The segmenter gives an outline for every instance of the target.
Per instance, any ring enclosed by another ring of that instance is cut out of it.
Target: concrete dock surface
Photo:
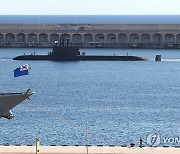
[[[130,147],[110,146],[90,146],[89,145],[88,150],[86,146],[39,146],[38,149],[39,150],[38,154],[88,154],[86,153],[91,154],[180,154],[180,147],[145,147],[141,148],[137,147]],[[0,154],[36,154],[36,146],[0,146]]]

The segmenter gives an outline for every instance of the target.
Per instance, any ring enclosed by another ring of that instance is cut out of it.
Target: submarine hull
[[[33,54],[29,55],[23,55],[13,58],[13,60],[46,60],[63,61],[142,61],[147,60],[141,57],[133,56],[128,56],[108,55],[85,55],[85,53],[80,54],[79,47],[71,46],[70,47],[69,42],[68,38],[66,42],[65,43],[64,39],[60,39],[60,43],[59,44],[56,40],[52,52],[50,52],[46,55],[37,55]]]
[[[22,56],[18,56],[12,59],[15,60],[46,60],[63,61],[83,61],[81,60],[86,61],[145,61],[146,59],[141,57],[135,56],[118,56],[114,55],[114,56],[96,55],[83,55],[69,56],[65,56],[61,57],[50,55],[20,55]]]

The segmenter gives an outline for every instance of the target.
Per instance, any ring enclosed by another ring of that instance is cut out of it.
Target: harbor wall
[[[61,39],[69,39],[71,46],[78,46],[82,48],[128,48],[180,48],[180,24],[0,24],[0,47],[52,47],[55,41],[59,41],[61,37]]]

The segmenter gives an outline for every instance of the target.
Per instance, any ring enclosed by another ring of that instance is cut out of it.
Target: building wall
[[[56,41],[60,41],[60,39],[69,39],[71,44],[78,45],[82,47],[96,47],[96,45],[101,45],[104,47],[149,47],[156,48],[154,47],[161,48],[167,47],[180,48],[180,25],[173,24],[175,25],[168,24],[164,25],[152,24],[153,25],[142,24],[136,25],[138,24],[113,24],[115,25],[109,24],[0,24],[0,46],[5,47],[18,46],[22,47],[29,46],[46,47],[50,47]]]

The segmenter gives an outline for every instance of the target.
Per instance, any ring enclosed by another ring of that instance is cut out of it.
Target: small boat
[[[11,110],[26,99],[30,99],[28,98],[33,94],[35,94],[29,90],[31,89],[29,89],[25,92],[17,93],[0,93],[0,118],[3,117],[9,119],[15,118],[14,117],[14,115],[13,115]]]

